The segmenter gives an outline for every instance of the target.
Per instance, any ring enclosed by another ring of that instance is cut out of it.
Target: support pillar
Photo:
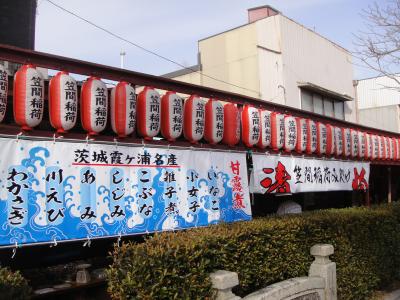
[[[365,205],[368,207],[372,206],[371,205],[370,193],[370,189],[367,189],[365,193]]]
[[[325,300],[337,300],[337,292],[336,269],[336,264],[329,259],[329,256],[334,253],[334,247],[329,244],[317,244],[312,246],[309,253],[315,257],[314,261],[311,265],[309,271],[309,276],[313,276],[322,277],[325,281]]]
[[[389,204],[392,203],[392,187],[391,172],[391,168],[389,165],[388,170],[388,202]]]

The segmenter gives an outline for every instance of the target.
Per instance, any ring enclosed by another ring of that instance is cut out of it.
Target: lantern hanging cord
[[[199,71],[189,67],[187,67],[169,58],[159,54],[142,46],[127,39],[105,28],[100,26],[85,18],[84,18],[69,10],[50,0],[46,0],[47,2],[69,14],[87,23],[108,34],[118,39],[138,48],[161,59],[165,60],[182,68],[202,75],[213,80],[238,88],[245,90],[250,91],[259,95],[259,91],[256,91],[252,89],[247,88],[225,81],[203,73]]]

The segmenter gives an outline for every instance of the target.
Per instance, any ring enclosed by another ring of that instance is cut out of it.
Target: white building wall
[[[400,133],[399,105],[389,105],[391,106],[386,106],[370,108],[360,109],[359,112],[359,123],[363,125],[380,129],[395,132]]]
[[[286,104],[293,107],[301,108],[301,102],[298,84],[308,82],[328,90],[354,98],[354,90],[352,82],[353,78],[353,70],[350,53],[325,38],[284,16],[279,15],[281,26],[281,43],[283,67],[283,78],[286,91]],[[356,118],[355,101],[348,101],[345,105],[345,120],[355,122]]]
[[[391,105],[400,104],[400,90],[398,89],[398,84],[391,78],[384,76],[379,77],[361,80],[358,81],[357,90],[358,105],[360,110],[361,109],[379,107]],[[396,89],[392,87],[397,87]]]

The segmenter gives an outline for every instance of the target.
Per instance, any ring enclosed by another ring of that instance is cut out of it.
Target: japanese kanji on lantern
[[[326,148],[326,154],[329,155],[333,155],[335,152],[335,137],[334,126],[330,125],[331,124],[326,124],[327,139]]]
[[[254,146],[258,142],[260,134],[260,115],[258,109],[246,104],[243,108],[241,113],[242,137],[242,142],[248,147]]]
[[[177,139],[182,133],[183,125],[183,99],[178,95],[175,92],[169,91],[161,97],[161,134],[169,141],[173,141]]]
[[[385,137],[385,146],[386,154],[385,156],[387,160],[388,160],[392,159],[391,154],[392,153],[391,148],[390,138],[389,137]]]
[[[223,106],[221,102],[213,99],[210,99],[205,106],[205,125],[204,136],[205,140],[211,144],[215,144],[220,142],[223,137],[224,117],[224,113]]]
[[[258,147],[263,149],[271,145],[271,112],[267,110],[263,110],[261,109],[259,110],[260,118],[260,135],[259,140],[257,144]]]
[[[395,141],[396,141],[397,149],[397,160],[400,160],[400,139],[396,138]]]
[[[342,155],[345,157],[346,157],[350,156],[351,152],[351,133],[349,128],[342,128],[343,144],[343,151]]]
[[[365,137],[365,141],[364,145],[365,145],[364,159],[370,159],[372,158],[373,148],[372,135],[371,135],[368,133],[364,133]]]
[[[203,138],[204,133],[205,113],[205,105],[204,100],[196,95],[192,95],[184,102],[184,130],[183,128],[185,138],[192,143],[196,143]]]
[[[91,77],[83,83],[81,90],[81,118],[82,126],[86,132],[87,131],[89,135],[95,135],[99,133],[105,129],[107,121],[108,111],[108,97],[107,88],[104,82],[102,82],[99,78],[95,77]]]
[[[365,158],[366,134],[365,132],[359,131],[357,132],[358,138],[358,155],[357,157],[361,159]]]
[[[316,153],[319,155],[325,154],[326,153],[327,139],[327,132],[326,127],[323,123],[319,122],[316,123],[317,129],[317,146]]]
[[[63,133],[71,129],[75,126],[77,118],[77,85],[75,79],[70,76],[68,72],[60,71],[50,80],[49,87],[49,109],[50,123],[59,133]]]
[[[297,129],[297,133],[296,152],[301,153],[306,151],[308,135],[307,124],[306,119],[302,118],[296,117]]]
[[[284,145],[285,139],[285,132],[284,115],[276,112],[272,112],[271,115],[271,146],[273,150],[277,150],[281,149]]]
[[[126,82],[119,82],[111,91],[110,107],[111,119],[111,126],[114,132],[120,137],[125,137],[129,135],[134,131],[136,123],[136,99],[135,88]]]
[[[239,110],[235,104],[231,103],[228,103],[224,105],[224,130],[222,142],[227,145],[231,146],[231,147],[237,144],[240,140],[240,114]]]
[[[146,139],[151,139],[159,133],[160,129],[160,95],[154,88],[150,87],[145,87],[139,94],[137,100],[136,110],[137,116],[136,115],[137,125],[138,134]]]
[[[350,129],[351,140],[349,141],[351,142],[350,149],[350,153],[351,157],[358,157],[359,153],[359,138],[358,131],[353,129]]]
[[[32,65],[28,64],[23,66],[15,73],[13,91],[14,95],[13,100],[13,109],[15,122],[25,130],[30,130],[42,121],[44,105],[43,95],[44,93],[44,81],[39,71]]]
[[[376,135],[371,135],[371,140],[373,148],[373,149],[371,157],[374,161],[375,160],[380,158],[380,147],[381,149],[380,141],[379,137]]]
[[[309,154],[313,153],[316,151],[317,147],[317,127],[315,122],[309,119],[306,120],[307,124],[307,143],[306,152]]]
[[[2,122],[5,116],[6,109],[7,105],[8,87],[8,75],[6,70],[4,66],[0,64],[0,122]]]
[[[385,159],[386,154],[385,143],[384,137],[379,135],[378,138],[378,147],[379,151],[378,155],[378,159]]]
[[[341,156],[343,152],[343,137],[342,128],[338,127],[336,127],[334,128],[335,138],[335,155],[337,156]]]
[[[296,146],[297,140],[297,125],[295,117],[291,116],[285,116],[284,118],[285,134],[284,149],[286,152],[290,152],[294,150]]]
[[[391,154],[391,159],[396,160],[397,160],[397,146],[396,139],[394,138],[390,138],[391,145],[391,149],[392,151],[391,150],[392,156]]]
[[[379,159],[384,160],[386,159],[386,147],[385,138],[383,136],[379,136]]]

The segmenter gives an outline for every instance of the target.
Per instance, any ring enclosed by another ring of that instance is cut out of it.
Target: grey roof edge
[[[198,64],[191,66],[184,68],[171,72],[161,75],[160,76],[167,78],[174,78],[196,72],[201,70],[201,66]]]
[[[297,82],[298,87],[325,94],[342,101],[352,101],[355,99],[349,95],[345,94],[342,94],[331,90],[312,83],[310,82]]]
[[[359,82],[362,81],[374,79],[385,77],[390,77],[387,75],[375,75],[377,76],[372,76],[364,78],[357,79],[355,80]],[[400,77],[400,73],[393,73],[395,74],[391,74],[391,76],[398,77]]]

